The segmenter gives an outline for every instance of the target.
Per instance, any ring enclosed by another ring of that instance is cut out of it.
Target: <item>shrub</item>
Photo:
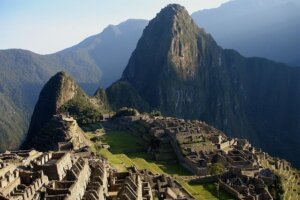
[[[127,116],[135,116],[139,115],[139,113],[136,109],[124,107],[122,108],[118,111],[116,113],[113,117],[113,118]]]
[[[150,115],[158,117],[163,115],[162,114],[159,110],[153,110],[150,114]]]

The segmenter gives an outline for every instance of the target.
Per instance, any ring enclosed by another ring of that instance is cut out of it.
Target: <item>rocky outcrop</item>
[[[69,75],[64,72],[59,72],[48,81],[41,92],[32,117],[27,137],[23,145],[23,148],[31,148],[33,147],[40,150],[58,150],[59,148],[57,143],[62,142],[70,142],[74,148],[78,148],[83,143],[85,139],[83,135],[83,132],[77,124],[76,120],[83,121],[90,117],[94,119],[101,118],[101,109],[107,102],[101,103],[101,99],[98,99],[98,105],[94,102],[86,95]],[[65,115],[60,114],[62,113],[66,113],[72,120],[69,122],[63,119]],[[61,119],[54,117],[55,115],[60,116]]]
[[[160,11],[145,29],[141,38],[120,80],[107,89],[108,98],[115,109],[125,106],[138,108],[135,99],[147,106],[141,110],[160,110],[163,114],[188,119],[200,119],[218,128],[232,136],[246,138],[250,140],[253,144],[260,147],[274,155],[284,157],[299,166],[300,160],[292,156],[295,152],[300,153],[300,149],[296,143],[299,138],[299,125],[300,95],[300,70],[286,65],[259,58],[245,58],[233,50],[225,50],[218,46],[214,39],[202,29],[197,27],[185,9],[178,5],[170,5]],[[126,93],[126,98],[122,100],[122,93]]]
[[[40,151],[59,151],[64,150],[79,149],[82,147],[89,145],[89,141],[86,137],[84,132],[79,126],[74,118],[69,116],[61,115],[54,115],[37,134],[34,135],[30,142],[30,147],[31,147]]]
[[[64,72],[59,72],[50,79],[43,88],[39,96],[39,98],[34,110],[31,120],[28,133],[25,143],[26,145],[33,136],[33,135],[39,132],[47,122],[51,119],[53,115],[55,115],[59,108],[65,103],[73,98],[81,92],[73,79],[68,75]]]

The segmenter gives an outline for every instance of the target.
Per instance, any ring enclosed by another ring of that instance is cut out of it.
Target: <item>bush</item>
[[[208,167],[209,173],[213,176],[219,176],[224,173],[225,169],[224,165],[221,163],[216,163],[212,164]]]
[[[162,116],[162,113],[161,112],[157,110],[154,110],[149,114],[156,117]]]
[[[280,176],[279,175],[275,175],[275,179],[273,183],[272,184],[268,186],[268,191],[269,189],[270,193],[274,199],[275,200],[282,200],[284,195],[284,191],[282,181]]]
[[[136,109],[124,107],[122,108],[118,111],[116,113],[113,117],[113,118],[127,116],[135,116],[139,115],[139,113]]]

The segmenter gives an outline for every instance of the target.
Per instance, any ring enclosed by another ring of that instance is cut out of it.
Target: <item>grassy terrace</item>
[[[95,148],[93,149],[104,157],[108,159],[113,166],[120,171],[126,171],[128,167],[135,165],[139,169],[146,169],[151,171],[154,173],[164,173],[172,176],[192,195],[199,200],[215,200],[220,199],[225,200],[234,199],[226,193],[220,191],[220,197],[217,197],[216,189],[214,184],[190,184],[184,180],[185,177],[194,176],[179,164],[177,163],[171,164],[164,162],[158,162],[152,159],[152,155],[145,152],[144,149],[144,141],[138,138],[127,132],[119,131],[109,131],[106,133],[100,133],[101,137],[101,142],[110,145],[110,150],[102,148]],[[89,132],[89,138],[96,135]],[[95,146],[98,144],[96,142]]]

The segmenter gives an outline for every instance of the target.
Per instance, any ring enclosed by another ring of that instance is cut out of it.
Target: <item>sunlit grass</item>
[[[138,170],[146,169],[150,171],[155,174],[166,174],[174,177],[182,186],[186,191],[192,195],[195,199],[200,200],[213,200],[217,199],[226,200],[232,199],[228,194],[224,192],[220,192],[220,197],[217,197],[216,189],[214,184],[191,184],[185,181],[183,177],[193,176],[193,174],[184,168],[178,163],[159,162],[154,160],[152,155],[144,151],[143,141],[139,138],[134,136],[127,132],[121,131],[110,131],[103,135],[103,140],[100,142],[106,143],[110,146],[110,150],[104,149],[97,149],[98,153],[107,159],[117,170],[122,171],[126,171],[127,168],[133,166],[137,167]],[[135,153],[127,153],[135,150],[139,150]]]

